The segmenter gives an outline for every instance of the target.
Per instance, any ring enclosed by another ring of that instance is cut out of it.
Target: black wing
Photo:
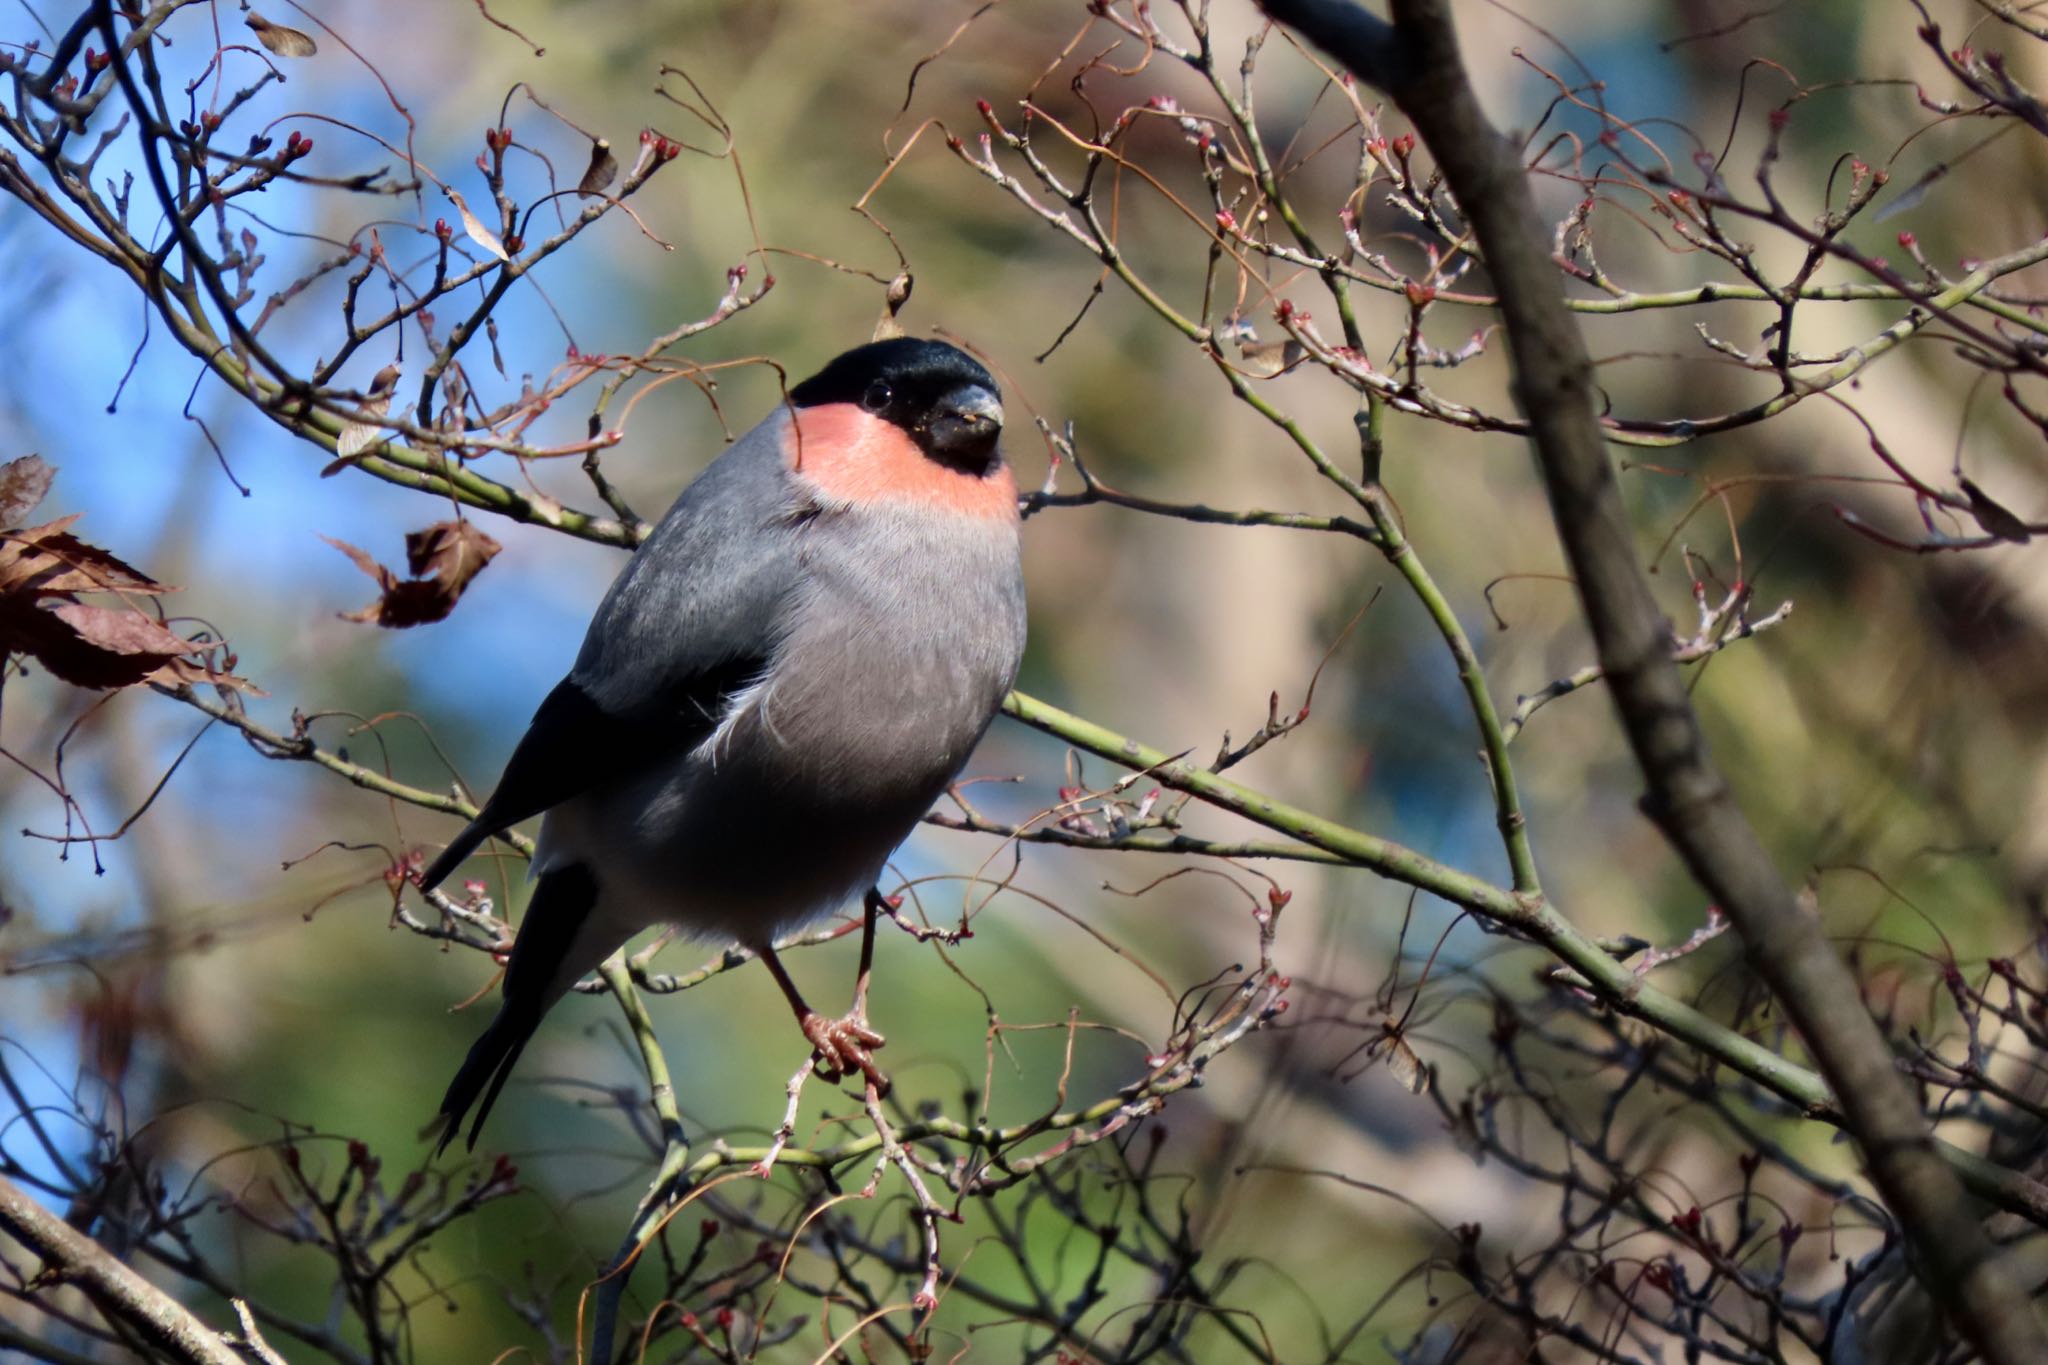
[[[684,492],[614,583],[594,616],[575,667],[541,704],[488,803],[421,876],[426,890],[439,884],[486,839],[583,791],[644,772],[701,742],[715,728],[730,697],[767,669],[799,571],[792,489],[782,451],[787,414],[779,410],[723,454]]]

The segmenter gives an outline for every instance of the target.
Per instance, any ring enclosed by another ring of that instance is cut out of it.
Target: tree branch
[[[1554,515],[1614,699],[1648,788],[1644,808],[1741,935],[1750,960],[1796,1025],[1829,1082],[1878,1188],[1915,1247],[1930,1293],[1988,1360],[2015,1363],[2048,1358],[2048,1336],[2004,1269],[1937,1150],[1921,1109],[1863,1003],[1856,981],[1828,943],[1818,919],[1802,911],[1710,759],[1671,649],[1670,630],[1639,565],[1623,502],[1598,422],[1589,356],[1570,313],[1517,149],[1487,122],[1466,75],[1446,0],[1392,0],[1393,27],[1344,0],[1260,0],[1268,15],[1293,27],[1360,77],[1382,88],[1413,122],[1470,222],[1500,302],[1514,368],[1516,397],[1525,412]]]
[[[13,1182],[0,1176],[0,1227],[44,1261],[50,1273],[76,1284],[102,1314],[174,1358],[198,1365],[243,1365],[241,1357],[177,1301],[41,1205]]]

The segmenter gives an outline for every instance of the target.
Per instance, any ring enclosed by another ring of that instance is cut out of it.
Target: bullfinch
[[[711,463],[682,493],[602,598],[571,672],[541,703],[488,802],[419,879],[424,890],[443,882],[484,840],[535,814],[543,817],[530,874],[537,881],[504,973],[501,1007],[445,1092],[443,1149],[474,1106],[469,1146],[542,1016],[583,976],[641,929],[666,922],[699,937],[736,941],[767,963],[828,1077],[859,1070],[885,1086],[868,1053],[882,1041],[863,1018],[864,978],[845,1019],[823,1019],[806,1005],[771,948],[778,937],[867,893],[871,935],[884,862],[960,771],[1014,682],[1026,638],[1016,488],[998,445],[1003,416],[996,382],[981,364],[946,343],[901,337],[854,348],[787,392],[787,401]]]

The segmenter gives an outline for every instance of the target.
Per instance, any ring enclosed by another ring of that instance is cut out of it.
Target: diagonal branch
[[[0,1176],[0,1228],[41,1259],[51,1274],[77,1285],[100,1313],[172,1359],[196,1365],[242,1365],[242,1358],[184,1306],[41,1205],[14,1183]]]

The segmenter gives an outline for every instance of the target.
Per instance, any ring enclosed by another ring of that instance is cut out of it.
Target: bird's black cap
[[[943,342],[904,337],[866,344],[841,354],[820,371],[789,390],[789,398],[796,406],[807,407],[839,402],[860,403],[877,381],[885,383],[901,398],[918,407],[926,407],[946,393],[965,385],[979,386],[999,396],[998,385],[987,369],[960,349]]]
[[[993,466],[1001,419],[999,387],[987,369],[959,348],[943,342],[903,337],[870,343],[841,354],[815,375],[789,389],[789,400],[799,408],[838,403],[853,403],[905,430],[931,458],[980,473]]]

